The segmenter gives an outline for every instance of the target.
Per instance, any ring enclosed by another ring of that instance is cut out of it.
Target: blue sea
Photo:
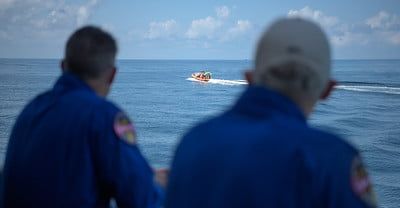
[[[119,70],[109,98],[124,109],[135,123],[138,133],[138,142],[143,154],[154,167],[168,167],[177,144],[184,133],[196,123],[219,114],[231,106],[246,87],[242,74],[247,69],[252,67],[252,62],[248,60],[227,61],[219,60],[120,60],[117,65]],[[400,60],[335,60],[333,64],[333,75],[340,82],[331,97],[319,105],[310,120],[311,125],[341,135],[361,151],[373,180],[380,207],[400,207]],[[25,104],[39,93],[52,87],[57,78],[61,73],[58,60],[26,59],[0,59],[0,163],[3,164],[10,131],[17,116]],[[197,82],[189,78],[192,72],[207,69],[212,71],[214,79],[207,83]]]

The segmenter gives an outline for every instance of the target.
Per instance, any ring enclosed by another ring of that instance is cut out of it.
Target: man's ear
[[[253,83],[253,72],[252,70],[248,70],[244,72],[245,79],[246,79],[249,85],[252,85]]]
[[[66,67],[67,69],[66,64],[66,63],[64,59],[62,61],[61,59],[60,66],[62,72],[66,72]]]
[[[327,99],[333,90],[337,83],[335,80],[329,80],[329,81],[325,89],[322,94],[321,93],[320,99],[323,100]]]
[[[115,78],[117,69],[115,68],[117,67],[112,67],[109,78],[108,79],[108,84],[110,84],[110,86],[113,82]]]

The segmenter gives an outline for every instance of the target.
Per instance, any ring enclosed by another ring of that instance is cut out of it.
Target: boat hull
[[[192,73],[192,78],[193,78],[200,81],[207,82],[211,79],[207,78],[201,78],[198,73],[194,73],[193,75]]]

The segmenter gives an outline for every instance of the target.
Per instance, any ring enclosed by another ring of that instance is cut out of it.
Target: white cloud
[[[149,39],[166,38],[171,37],[175,32],[176,34],[177,28],[178,28],[177,23],[175,20],[171,19],[163,22],[152,22],[149,24],[149,28],[147,32],[145,34],[145,38]]]
[[[289,10],[287,17],[298,17],[307,19],[317,23],[321,25],[325,30],[330,37],[329,38],[332,44],[339,47],[347,46],[356,42],[360,43],[364,41],[362,37],[363,41],[359,41],[360,35],[358,34],[353,34],[349,25],[344,23],[340,23],[338,17],[325,15],[322,11],[314,9],[306,5],[304,8],[297,10]]]
[[[398,46],[400,46],[400,32],[398,31],[380,31],[375,33],[380,40],[383,40],[390,44]]]
[[[365,20],[365,25],[371,30],[371,34],[373,34],[376,40],[380,40],[393,45],[400,45],[400,16],[386,12],[387,11],[380,11],[380,12],[373,16]]]
[[[346,31],[341,34],[333,35],[330,38],[333,45],[340,47],[347,46],[351,44],[365,45],[369,43],[370,41],[370,37],[369,39],[368,35],[361,33],[355,33],[350,31]]]
[[[348,46],[353,45],[378,45],[382,44],[396,46],[400,46],[400,32],[397,30],[373,29],[369,28],[369,30],[351,28],[347,28],[346,30],[339,32],[341,33],[331,34],[330,38],[333,45],[340,47]]]
[[[235,23],[237,24],[229,30],[229,32],[234,33],[241,33],[245,32],[251,28],[252,26],[251,22],[247,20],[239,20]]]
[[[229,41],[240,36],[244,34],[251,29],[252,25],[250,21],[246,20],[236,20],[232,26],[232,22],[228,21],[228,17],[230,16],[230,10],[228,6],[220,6],[215,9],[216,16],[209,16],[205,18],[200,19],[196,19],[192,21],[189,28],[186,32],[184,36],[189,39],[205,39],[217,41]]]
[[[203,48],[207,49],[212,47],[212,46],[209,42],[205,42],[202,44],[202,48]]]
[[[0,10],[3,10],[9,8],[14,2],[15,4],[15,0],[0,0]]]
[[[400,17],[394,14],[391,14],[385,11],[380,11],[379,13],[372,17],[368,18],[365,22],[371,29],[394,29],[399,27],[400,25]]]
[[[333,16],[328,16],[326,15],[322,12],[318,10],[314,10],[308,6],[305,6],[305,7],[299,10],[289,10],[288,15],[288,17],[300,17],[313,20],[313,21],[317,22],[323,26],[326,27],[330,27],[335,25],[339,22],[337,17]]]
[[[231,40],[244,34],[249,31],[252,27],[252,23],[250,21],[246,20],[238,20],[234,26],[228,29],[227,33],[226,33],[225,37],[222,38],[223,41]]]
[[[77,25],[80,26],[86,23],[91,14],[93,7],[95,7],[97,5],[98,1],[96,0],[89,0],[89,1],[87,4],[83,5],[81,5],[78,9],[76,20]]]
[[[57,1],[51,0],[0,0],[0,6],[7,5],[7,8],[3,6],[0,10],[0,29],[10,37],[20,38],[23,36],[30,38],[36,35],[50,35],[54,36],[59,35],[55,31],[63,31],[63,34],[68,33],[73,29],[88,22],[96,5],[98,4],[98,0],[88,0],[82,3],[72,3],[62,0]]]
[[[298,10],[290,10],[288,13],[288,17],[302,17],[319,23],[326,31],[332,44],[337,47],[343,47],[359,45],[378,44],[385,44],[400,45],[400,33],[398,29],[400,28],[400,16],[383,11],[382,11],[362,22],[351,24],[340,22],[338,18],[334,16],[328,16],[321,11],[312,9],[308,5],[303,8]]]
[[[226,18],[230,15],[230,11],[228,7],[226,6],[221,6],[216,8],[216,13],[219,18]]]
[[[388,19],[389,17],[388,13],[384,12],[386,11],[382,11],[377,14],[377,15],[367,19],[365,23],[373,29],[375,28],[379,28],[382,27],[382,23],[383,21]]]
[[[101,29],[108,32],[113,33],[116,29],[114,25],[110,23],[105,23],[101,25],[100,24]]]
[[[190,39],[194,39],[198,38],[205,37],[210,39],[214,37],[217,30],[221,27],[223,23],[220,21],[210,16],[206,17],[207,18],[201,19],[193,20],[190,27],[187,31],[185,35],[186,37]]]
[[[396,32],[398,33],[391,34],[389,38],[390,42],[394,43],[392,44],[400,45],[400,32]]]

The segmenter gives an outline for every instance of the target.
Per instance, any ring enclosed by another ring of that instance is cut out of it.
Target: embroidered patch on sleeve
[[[351,185],[354,193],[363,201],[368,205],[371,207],[377,207],[376,197],[372,187],[372,185],[367,172],[364,166],[360,157],[356,156],[353,160],[352,162],[351,173]]]
[[[131,145],[136,144],[136,135],[134,127],[132,123],[125,113],[121,112],[120,112],[116,114],[114,124],[114,130],[116,134],[118,137],[126,142]]]

